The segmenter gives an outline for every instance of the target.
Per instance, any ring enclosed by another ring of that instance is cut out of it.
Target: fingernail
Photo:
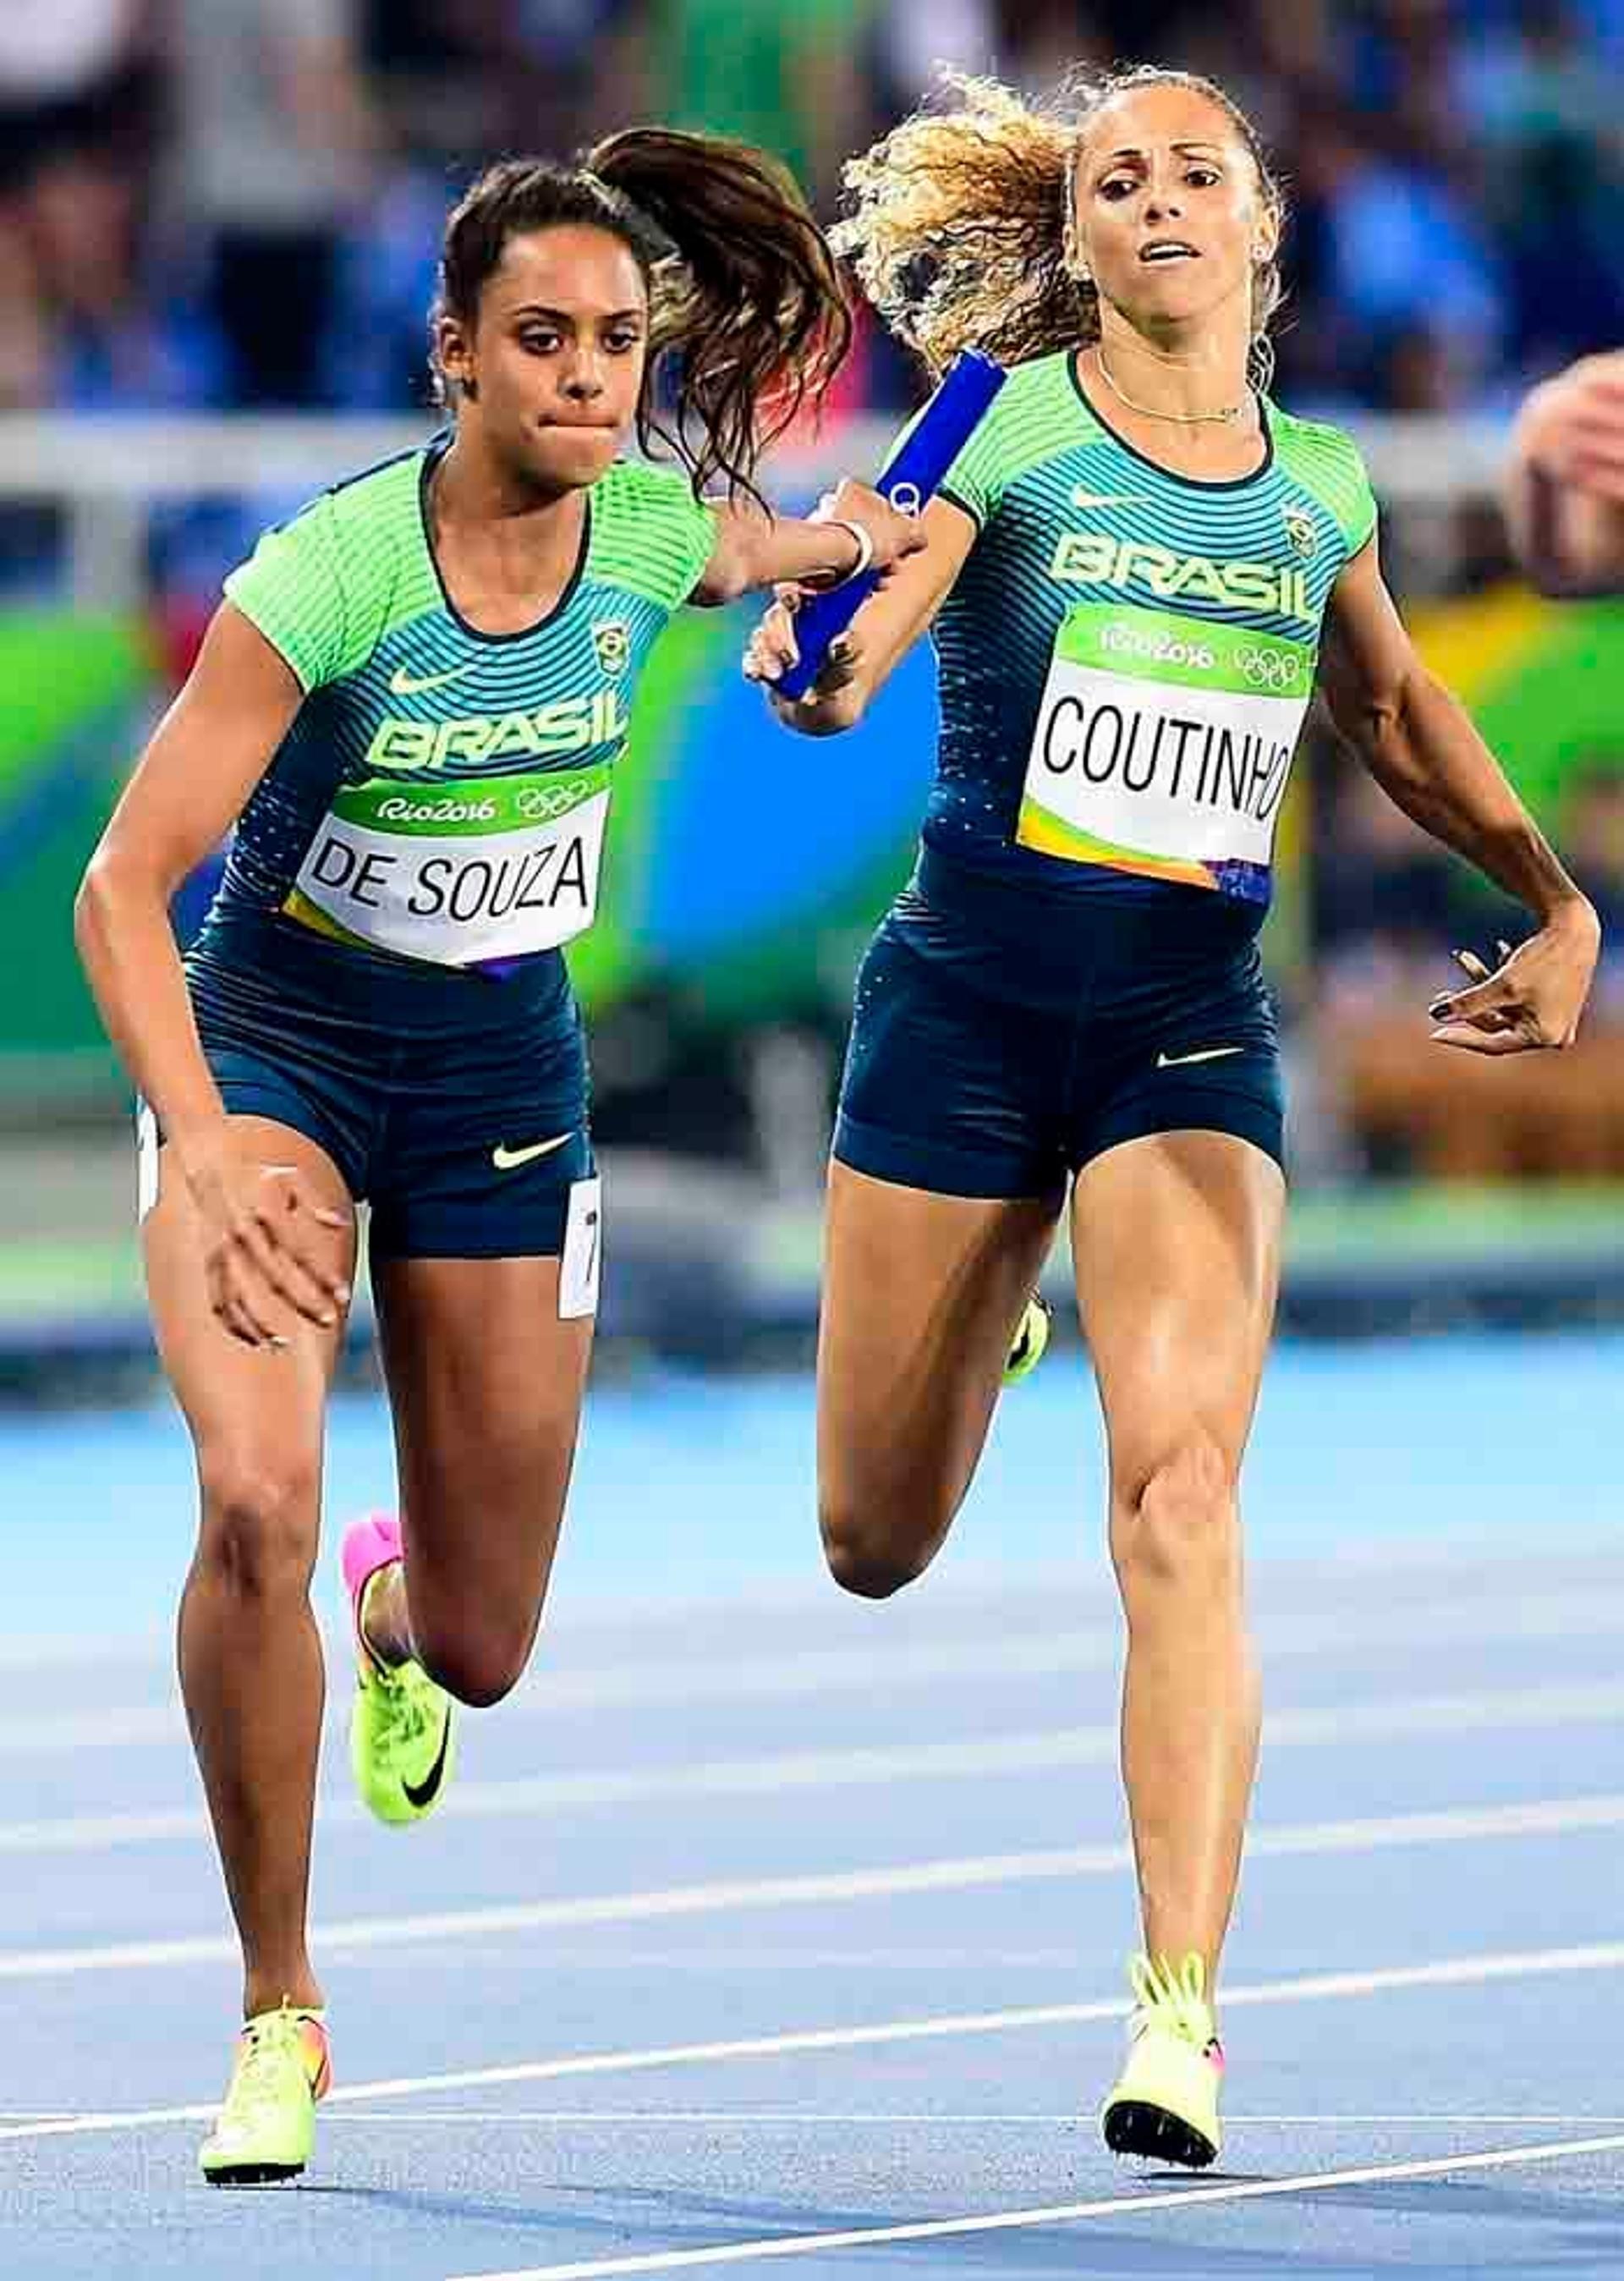
[[[334,1287],[334,1298],[339,1305],[348,1304],[351,1295],[350,1287],[346,1284],[341,1283]]]

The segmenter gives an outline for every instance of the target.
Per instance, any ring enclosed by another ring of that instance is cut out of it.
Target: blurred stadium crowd
[[[827,219],[837,208],[842,164],[920,99],[943,60],[1045,90],[1072,67],[1151,58],[1212,72],[1251,110],[1285,173],[1294,208],[1278,392],[1297,412],[1508,413],[1531,379],[1624,333],[1624,1],[1233,0],[1222,10],[1133,0],[12,0],[0,8],[0,412],[407,411],[426,402],[426,323],[443,213],[471,169],[501,150],[567,151],[639,116],[735,133],[783,155]],[[1483,1067],[1428,1047],[1421,1009],[1447,978],[1446,946],[1521,931],[1383,800],[1321,726],[1310,761],[1299,885],[1274,953],[1290,1033],[1300,1044],[1296,1128],[1304,1173],[1624,1174],[1624,970],[1609,959],[1579,1054]],[[1583,655],[1542,682],[1542,632],[1520,622],[1528,690],[1513,714],[1483,723],[1514,772],[1543,743],[1542,808],[1616,940],[1624,936],[1624,701],[1558,735]],[[724,1136],[680,1110],[672,1071],[689,1071],[707,1101],[724,1097],[739,1048],[699,1005],[663,992],[618,1009],[633,1026],[623,1054],[608,1009],[600,1029],[600,1103],[608,1136],[727,1148]],[[150,519],[151,621],[168,676],[184,671],[227,567],[293,499],[259,497],[158,507]],[[1491,499],[1389,516],[1383,557],[1401,593],[1470,608],[1500,589],[1510,565]],[[60,586],[54,524],[14,499],[0,514],[0,592],[20,603]],[[920,385],[904,356],[865,326],[828,419],[904,410]],[[847,1009],[845,958],[838,987],[784,1010],[831,1079]],[[1474,655],[1506,654],[1490,616]],[[653,1012],[668,1049],[645,1050]],[[1483,692],[1445,668],[1471,705]]]
[[[598,128],[643,115],[735,132],[781,153],[826,214],[834,211],[842,162],[916,102],[942,58],[1042,89],[1070,66],[1150,58],[1213,71],[1251,107],[1282,164],[1295,197],[1292,320],[1281,345],[1281,390],[1296,402],[1427,410],[1492,405],[1576,351],[1624,336],[1623,0],[1238,0],[1223,9],[1121,0],[20,0],[0,15],[0,406],[87,410],[310,406],[377,409],[419,402],[434,249],[448,196],[473,161],[504,148],[570,151]],[[851,375],[851,394],[884,410],[909,399],[912,375],[873,343]]]

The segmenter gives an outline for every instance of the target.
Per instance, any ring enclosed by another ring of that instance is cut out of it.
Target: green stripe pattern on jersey
[[[547,617],[513,636],[484,636],[459,618],[440,581],[426,522],[426,489],[446,438],[342,484],[261,540],[252,558],[227,579],[226,594],[284,657],[306,694],[299,714],[241,819],[215,916],[226,929],[235,913],[283,911],[334,939],[450,966],[477,965],[558,946],[592,922],[612,767],[624,747],[636,679],[655,640],[700,577],[714,544],[715,522],[680,475],[627,462],[614,465],[589,491],[581,553],[566,589]]]
[[[1071,354],[1055,354],[1017,368],[954,464],[942,491],[978,524],[978,537],[933,630],[940,664],[942,733],[924,839],[961,862],[1084,898],[1196,886],[1266,903],[1273,831],[1312,682],[1325,607],[1336,576],[1374,531],[1375,506],[1357,448],[1344,434],[1263,406],[1268,454],[1255,475],[1214,484],[1172,475],[1120,438],[1085,398]]]

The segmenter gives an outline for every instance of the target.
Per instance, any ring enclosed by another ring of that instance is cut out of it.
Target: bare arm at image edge
[[[1517,421],[1504,500],[1512,544],[1521,567],[1538,590],[1556,599],[1573,599],[1624,592],[1624,350],[1586,358],[1530,393]]]

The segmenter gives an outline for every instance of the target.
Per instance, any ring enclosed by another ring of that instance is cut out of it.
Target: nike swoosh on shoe
[[[450,1749],[453,1715],[453,1706],[448,1702],[438,1749],[433,1765],[420,1784],[402,1778],[402,1791],[414,1810],[422,1811],[431,1805],[437,1795],[443,1780]]]

